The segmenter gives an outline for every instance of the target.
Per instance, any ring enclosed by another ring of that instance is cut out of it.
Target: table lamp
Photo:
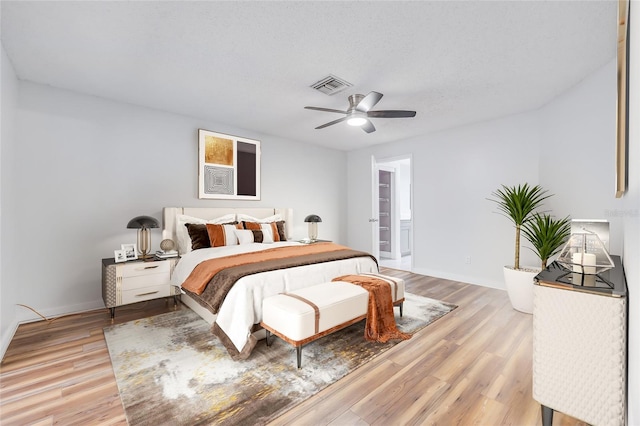
[[[318,236],[317,225],[318,222],[322,222],[321,218],[317,215],[313,214],[307,216],[304,220],[304,221],[308,223],[308,236],[310,241],[316,241]]]
[[[137,246],[143,260],[149,260],[152,256],[148,254],[151,249],[151,243],[150,228],[159,228],[159,223],[155,218],[148,216],[137,216],[129,221],[127,225],[127,229],[138,229],[137,240]]]

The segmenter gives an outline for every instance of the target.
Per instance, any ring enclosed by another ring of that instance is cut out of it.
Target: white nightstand
[[[297,240],[297,241],[304,244],[312,244],[324,242],[332,242],[332,240],[326,240],[322,239],[310,240],[307,238],[299,240]]]
[[[148,261],[131,261],[117,264],[113,258],[102,259],[102,289],[103,299],[106,307],[110,308],[112,318],[114,318],[116,307],[148,300],[166,297],[174,297],[174,303],[177,303],[177,297],[180,293],[179,289],[170,284],[170,277],[179,258]]]

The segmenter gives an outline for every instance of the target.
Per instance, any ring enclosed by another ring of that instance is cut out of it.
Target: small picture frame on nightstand
[[[119,249],[121,250],[114,250],[114,259],[116,263],[123,262],[124,262],[128,259],[126,259],[126,254],[125,250]]]
[[[125,251],[125,260],[135,260],[138,258],[137,249],[137,245],[133,243],[131,244],[121,244],[121,249]]]

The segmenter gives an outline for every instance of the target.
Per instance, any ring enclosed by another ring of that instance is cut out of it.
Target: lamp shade
[[[304,220],[304,222],[308,222],[313,223],[322,222],[322,220],[318,215],[312,214],[310,215],[308,215]]]
[[[137,216],[129,221],[126,228],[133,229],[138,229],[159,228],[159,222],[155,218],[148,216]]]

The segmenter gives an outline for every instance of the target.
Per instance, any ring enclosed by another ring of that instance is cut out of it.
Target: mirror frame
[[[617,102],[616,157],[616,186],[615,197],[619,198],[623,196],[627,188],[628,176],[628,159],[627,155],[628,149],[628,64],[629,42],[628,38],[629,30],[628,26],[629,6],[629,0],[618,0],[618,26],[617,49]]]

